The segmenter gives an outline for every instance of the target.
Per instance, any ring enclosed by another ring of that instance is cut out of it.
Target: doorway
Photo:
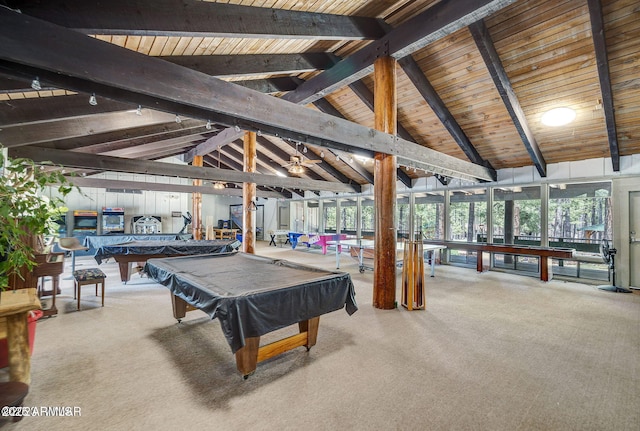
[[[288,230],[290,223],[290,209],[288,203],[278,207],[278,230]]]

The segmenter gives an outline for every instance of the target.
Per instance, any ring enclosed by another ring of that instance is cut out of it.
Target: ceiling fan
[[[281,167],[287,167],[289,173],[298,174],[304,173],[305,167],[309,167],[322,162],[322,160],[315,160],[305,159],[303,155],[299,154],[297,144],[296,147],[296,154],[290,157],[290,161]]]

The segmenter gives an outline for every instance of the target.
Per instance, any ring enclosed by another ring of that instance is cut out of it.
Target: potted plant
[[[36,265],[35,255],[42,252],[44,247],[43,236],[53,232],[55,218],[58,214],[62,198],[75,188],[64,176],[60,170],[48,169],[43,165],[36,165],[33,161],[26,159],[9,159],[6,155],[6,151],[0,148],[0,292],[10,289],[29,288],[37,288],[37,280],[29,275]],[[61,197],[50,199],[43,192],[49,187],[55,187]],[[0,334],[6,333],[6,323],[0,318]],[[0,364],[4,359],[0,358]]]
[[[60,170],[46,169],[44,165],[36,165],[33,161],[26,159],[10,159],[3,155],[0,160],[0,291],[15,286],[14,282],[25,279],[25,271],[30,272],[35,266],[35,254],[43,250],[42,235],[54,232],[54,220],[62,203],[61,199],[75,188],[64,176]],[[43,192],[49,186],[55,186],[61,198],[49,199]]]

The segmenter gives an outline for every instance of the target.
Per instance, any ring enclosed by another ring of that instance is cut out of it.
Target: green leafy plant
[[[36,266],[34,242],[29,238],[38,238],[53,232],[54,221],[61,213],[62,198],[75,188],[63,174],[61,170],[47,169],[46,166],[52,163],[36,164],[31,160],[18,158],[12,160],[0,153],[0,290],[6,289],[12,276],[23,278],[21,272],[25,266],[29,272]],[[43,193],[49,187],[55,187],[61,197],[50,198]]]

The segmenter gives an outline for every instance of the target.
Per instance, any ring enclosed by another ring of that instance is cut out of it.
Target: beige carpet
[[[102,309],[90,286],[84,288],[82,310],[75,311],[71,281],[64,280],[58,316],[39,321],[32,363],[32,387],[24,405],[33,407],[76,406],[82,410],[79,417],[28,417],[15,424],[0,419],[0,428],[8,430],[336,430],[640,430],[640,295],[599,291],[593,286],[555,281],[544,283],[534,278],[495,272],[477,274],[474,269],[438,265],[435,278],[427,278],[427,310],[410,312],[403,309],[385,311],[372,308],[372,272],[358,273],[356,263],[344,254],[341,268],[350,272],[356,286],[359,311],[350,317],[342,310],[321,317],[318,344],[308,352],[302,347],[258,365],[256,373],[244,382],[236,371],[234,358],[217,323],[195,310],[179,325],[172,317],[168,289],[136,274],[127,285],[121,285],[114,261],[100,266],[108,274],[106,305]],[[332,269],[336,267],[334,254],[259,245],[258,252]],[[96,266],[91,258],[77,258],[78,266]],[[1,370],[0,379],[6,379],[6,370]]]

